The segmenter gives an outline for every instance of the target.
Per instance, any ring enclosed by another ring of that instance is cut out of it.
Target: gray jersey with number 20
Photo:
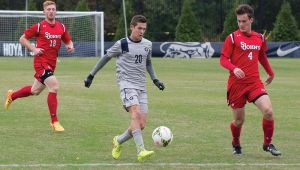
[[[146,60],[151,60],[152,46],[152,42],[144,38],[139,41],[133,41],[128,37],[120,40],[115,43],[111,48],[107,50],[107,55],[111,58],[116,57],[116,63],[117,71],[116,69],[117,82],[120,88],[120,91],[125,88],[131,88],[135,89],[146,90],[146,77],[145,73],[146,67]]]

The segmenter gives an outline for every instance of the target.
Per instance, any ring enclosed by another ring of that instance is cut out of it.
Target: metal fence
[[[191,7],[202,28],[202,32],[204,37],[207,42],[219,42],[220,38],[220,34],[223,30],[224,22],[228,13],[233,7],[236,1],[240,4],[246,3],[253,7],[255,12],[255,21],[252,28],[254,31],[268,35],[272,30],[282,4],[284,0],[194,0],[190,0]],[[148,20],[147,30],[145,36],[152,41],[162,42],[167,41],[174,41],[176,28],[181,14],[181,10],[184,0],[125,0],[130,2],[132,6],[132,10],[134,14],[140,14],[146,16]],[[105,41],[112,41],[122,12],[122,0],[113,0],[109,1],[105,0],[86,0],[91,11],[103,11],[105,15]],[[57,5],[57,10],[66,11],[74,10],[79,0],[54,0]],[[1,0],[0,5],[0,9],[8,9],[23,10],[24,7],[19,0]],[[287,0],[290,4],[293,16],[295,17],[299,28],[300,28],[300,4],[300,0]],[[43,10],[42,6],[43,0],[35,0],[38,10]]]

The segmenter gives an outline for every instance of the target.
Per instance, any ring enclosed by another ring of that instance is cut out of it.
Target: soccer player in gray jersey
[[[148,108],[146,88],[146,78],[145,71],[146,69],[155,85],[161,90],[165,88],[162,82],[157,79],[151,60],[152,43],[148,40],[142,37],[146,30],[147,22],[146,17],[139,15],[135,15],[132,19],[130,27],[132,31],[131,35],[116,42],[101,59],[90,73],[90,75],[84,80],[86,88],[89,88],[95,75],[111,58],[116,57],[116,65],[117,69],[116,74],[117,80],[120,90],[120,96],[123,102],[125,110],[131,114],[131,125],[122,135],[113,137],[114,147],[112,151],[112,155],[114,159],[118,159],[121,152],[122,144],[133,137],[135,141],[137,149],[137,153],[139,162],[143,162],[154,155],[154,151],[146,151],[144,145],[142,135],[142,131],[145,127],[147,116]]]

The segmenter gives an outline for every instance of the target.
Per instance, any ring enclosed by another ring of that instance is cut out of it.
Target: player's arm
[[[164,90],[165,87],[162,82],[159,81],[156,76],[153,65],[152,64],[151,60],[147,60],[146,63],[146,69],[150,76],[153,81],[153,82],[160,90]]]
[[[259,54],[259,55],[258,59],[261,65],[262,65],[269,76],[268,77],[265,81],[264,84],[265,82],[265,86],[266,85],[270,84],[273,80],[274,79],[274,75],[275,75],[269,63],[266,55],[264,51],[263,53],[262,50]]]
[[[70,40],[69,42],[65,43],[64,44],[69,53],[74,53],[75,51],[75,50],[73,46],[73,42]]]
[[[42,54],[44,49],[40,48],[37,48],[32,45],[25,35],[24,33],[20,38],[20,40],[19,40],[21,44],[33,52],[34,52],[34,55],[38,56]]]
[[[88,77],[84,80],[85,86],[85,87],[89,88],[95,75],[96,75],[98,71],[104,67],[111,58],[111,57],[108,56],[108,54],[105,54],[99,61],[94,68],[90,73]]]
[[[165,87],[163,83],[158,80],[155,73],[154,68],[152,64],[151,60],[146,60],[146,69],[150,76],[153,81],[153,82],[160,90],[164,90]]]
[[[225,68],[232,71],[236,76],[236,77],[240,78],[244,78],[245,76],[244,72],[239,68],[232,64],[229,60],[230,56],[231,57],[234,46],[234,43],[230,36],[228,36],[225,41],[221,52],[220,61],[220,65],[221,65]]]

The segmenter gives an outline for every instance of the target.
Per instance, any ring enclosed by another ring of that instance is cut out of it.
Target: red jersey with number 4
[[[64,43],[68,43],[71,39],[70,35],[69,35],[65,26],[57,21],[55,21],[55,24],[50,24],[45,20],[43,20],[43,21],[39,23],[34,25],[28,29],[24,31],[24,33],[27,39],[31,39],[31,38],[36,36],[37,46],[37,48],[41,48],[45,50],[43,52],[42,54],[38,56],[34,55],[34,63],[40,63],[45,62],[52,65],[52,66],[56,66],[57,56],[59,50],[61,46],[61,39]]]
[[[253,31],[249,34],[244,33],[238,30],[233,33],[229,35],[226,39],[222,49],[221,55],[229,59],[232,64],[238,68],[240,68],[245,74],[245,78],[237,78],[233,71],[234,70],[230,70],[229,82],[236,83],[250,83],[260,81],[259,75],[258,60],[260,55],[264,55],[267,50],[267,46],[264,37],[260,34]]]

